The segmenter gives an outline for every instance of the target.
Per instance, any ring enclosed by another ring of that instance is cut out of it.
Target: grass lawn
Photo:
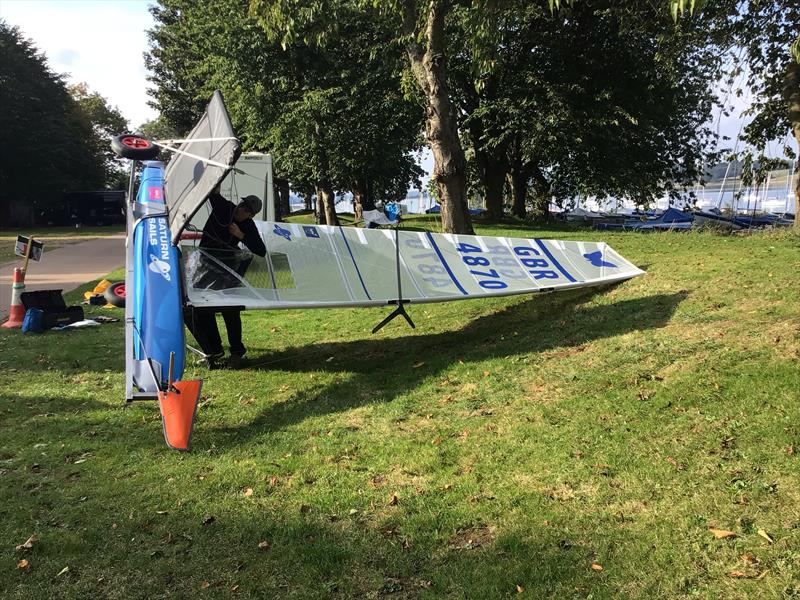
[[[369,332],[389,308],[243,313],[248,363],[242,371],[209,371],[190,365],[185,376],[205,378],[191,454],[166,449],[155,402],[124,406],[122,323],[86,330],[30,335],[0,329],[0,598],[441,598],[777,598],[800,594],[800,236],[790,231],[739,237],[708,234],[644,234],[523,228],[510,226],[477,226],[479,234],[605,240],[648,274],[610,289],[410,307],[416,331],[397,320],[373,337]],[[35,533],[32,549],[14,550]],[[92,313],[122,314],[91,307]],[[408,225],[433,224],[420,218]]]
[[[36,241],[44,241],[44,253],[68,244],[75,243],[98,237],[103,237],[117,233],[124,233],[124,226],[118,225],[114,226],[106,226],[84,227],[77,229],[73,227],[52,227],[37,229],[7,229],[0,231],[0,265],[16,261],[22,262],[24,260],[14,254],[14,248],[18,234],[27,237],[32,235]]]

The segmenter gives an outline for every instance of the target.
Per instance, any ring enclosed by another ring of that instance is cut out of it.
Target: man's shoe
[[[243,355],[237,354],[231,354],[228,360],[228,367],[232,369],[237,369],[241,367],[243,360]]]

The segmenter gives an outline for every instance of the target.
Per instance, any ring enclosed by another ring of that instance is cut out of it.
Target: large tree
[[[270,151],[275,155],[278,176],[288,178],[296,188],[315,189],[325,222],[335,223],[334,197],[336,192],[353,191],[357,201],[368,190],[382,191],[414,181],[418,171],[409,152],[417,147],[421,110],[401,94],[401,67],[380,53],[387,40],[381,22],[358,10],[339,15],[338,27],[324,45],[279,42],[261,14],[248,12],[248,2],[227,0],[210,5],[182,0],[164,0],[152,10],[158,26],[150,32],[151,48],[148,61],[154,74],[156,105],[168,119],[190,121],[214,88],[222,89],[234,125],[246,148]]]
[[[53,73],[48,66],[46,58],[20,30],[0,20],[0,142],[0,224],[28,223],[34,218],[47,219],[51,213],[57,214],[61,207],[62,192],[103,187],[105,178],[103,161],[98,159],[91,142],[94,138],[91,120],[69,94],[63,76]]]
[[[669,190],[695,181],[714,137],[705,125],[713,105],[707,83],[719,70],[720,62],[699,22],[682,22],[676,28],[666,4],[654,11],[653,6],[619,0],[577,1],[552,11],[544,3],[505,3],[495,16],[496,28],[469,52],[458,50],[469,45],[460,41],[451,51],[453,88],[483,182],[487,208],[493,216],[501,211],[502,180],[508,174],[515,215],[524,216],[527,191],[532,190],[534,212],[544,214],[552,200],[562,203],[578,195],[626,197],[645,204]],[[453,12],[462,23],[474,18],[468,9]],[[451,35],[458,41],[459,29]]]
[[[459,135],[457,110],[452,99],[448,83],[446,23],[454,4],[451,0],[400,0],[382,3],[357,0],[253,0],[253,6],[265,26],[285,44],[304,42],[310,45],[325,46],[338,29],[341,16],[361,11],[379,18],[373,7],[381,7],[382,17],[387,18],[391,36],[381,47],[375,49],[387,61],[403,52],[408,63],[412,77],[422,98],[425,111],[425,137],[434,159],[432,178],[442,209],[442,223],[445,231],[457,233],[473,233],[467,207],[467,163]]]

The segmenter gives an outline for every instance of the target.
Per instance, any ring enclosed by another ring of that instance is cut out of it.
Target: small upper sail
[[[173,243],[177,244],[183,229],[211,192],[229,172],[241,152],[239,141],[236,136],[227,113],[221,93],[216,90],[204,114],[188,136],[177,147],[180,152],[175,152],[166,168],[164,179],[164,195],[168,210],[168,220]]]
[[[392,304],[402,299],[414,303],[437,302],[480,297],[511,295],[566,289],[617,282],[641,275],[643,271],[625,259],[605,243],[446,234],[401,230],[384,230],[256,221],[267,249],[266,257],[253,256],[244,249],[227,253],[211,252],[197,246],[195,241],[182,241],[188,302],[196,306],[239,306],[255,309],[372,306]]]

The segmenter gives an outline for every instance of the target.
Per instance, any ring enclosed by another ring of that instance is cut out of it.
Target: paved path
[[[121,233],[105,237],[72,244],[68,244],[43,254],[41,262],[30,262],[25,280],[26,287],[25,292],[44,289],[62,289],[65,293],[91,281],[99,278],[114,270],[125,265],[125,236]],[[7,317],[11,294],[11,285],[14,266],[22,266],[22,260],[0,266],[0,322]]]

